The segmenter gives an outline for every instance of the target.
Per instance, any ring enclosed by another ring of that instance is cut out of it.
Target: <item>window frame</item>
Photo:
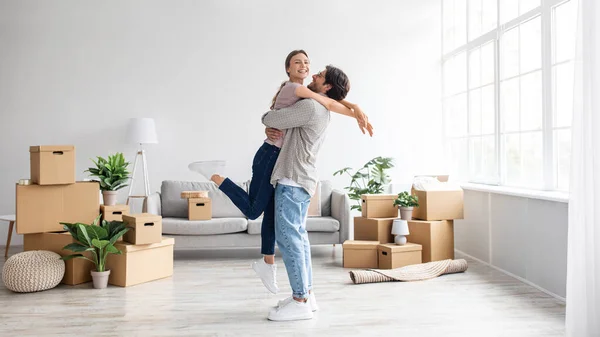
[[[554,131],[558,129],[571,130],[571,126],[558,128],[554,124],[554,116],[555,112],[553,87],[555,82],[553,72],[555,65],[575,61],[572,59],[555,63],[554,42],[555,44],[554,8],[573,0],[541,0],[540,5],[502,24],[500,20],[501,8],[501,0],[496,1],[496,28],[472,39],[469,35],[470,31],[469,22],[470,0],[465,0],[466,22],[466,43],[446,52],[444,35],[446,26],[442,20],[441,35],[442,64],[441,78],[443,114],[442,118],[443,132],[446,146],[451,146],[451,140],[466,139],[466,167],[470,169],[467,175],[469,183],[506,186],[524,188],[523,186],[507,185],[506,180],[503,135],[508,133],[502,130],[503,117],[501,113],[500,94],[502,82],[507,79],[501,79],[501,41],[504,34],[508,31],[539,16],[541,21],[541,32],[542,128],[542,158],[543,180],[540,190],[560,191],[557,183],[556,160],[555,156]],[[471,77],[469,62],[469,56],[471,52],[482,47],[488,43],[493,43],[494,52],[494,117],[495,159],[495,176],[482,179],[472,178],[471,167],[477,163],[473,163],[473,156],[470,144],[472,139],[484,137],[482,135],[473,135],[469,134],[471,117],[470,100],[471,91],[478,89],[470,87]],[[467,133],[463,136],[449,136],[447,131],[448,121],[446,101],[465,92],[461,91],[447,95],[445,62],[464,52],[465,56],[467,113],[466,124]],[[441,17],[444,20],[444,0],[442,0]],[[522,134],[532,132],[520,130],[517,134]],[[519,78],[526,74],[520,73],[515,77]],[[453,35],[452,40],[457,40]]]

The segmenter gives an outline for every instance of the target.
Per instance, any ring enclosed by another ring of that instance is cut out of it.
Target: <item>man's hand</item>
[[[274,142],[281,138],[283,134],[283,132],[277,129],[273,128],[267,128],[269,127],[265,128],[265,133],[267,137],[270,141]]]
[[[365,134],[365,129],[369,134],[372,138],[373,133],[373,129],[372,125],[368,122],[368,118],[357,105],[354,110],[356,120],[357,120],[360,129],[363,134]]]

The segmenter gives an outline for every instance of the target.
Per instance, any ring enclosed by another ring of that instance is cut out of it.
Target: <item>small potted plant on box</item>
[[[400,211],[401,219],[406,220],[411,220],[412,216],[413,208],[419,206],[418,202],[418,198],[416,195],[412,195],[405,191],[398,194],[398,197],[394,201],[394,206],[399,206]]]
[[[103,220],[98,226],[101,215],[98,215],[91,225],[80,223],[61,223],[64,229],[68,231],[77,242],[71,243],[62,248],[78,253],[62,257],[65,261],[74,258],[82,258],[90,261],[95,264],[96,270],[91,271],[94,288],[98,289],[102,289],[107,287],[110,270],[105,270],[106,257],[110,254],[121,254],[121,251],[114,247],[114,243],[126,233],[130,229],[125,227],[124,223],[120,221],[110,221]],[[91,259],[81,254],[88,251],[91,252]]]
[[[103,197],[103,203],[108,206],[115,205],[116,201],[117,191],[122,188],[128,186],[127,182],[129,178],[129,172],[127,169],[130,163],[126,162],[122,153],[116,153],[116,154],[105,159],[102,157],[97,157],[97,161],[92,160],[97,167],[88,168],[85,172],[89,172],[91,176],[97,177],[99,182]]]

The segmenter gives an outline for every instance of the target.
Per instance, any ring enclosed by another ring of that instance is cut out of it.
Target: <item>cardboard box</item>
[[[398,207],[393,205],[397,195],[393,194],[363,194],[361,197],[362,201],[361,205],[362,213],[362,217],[369,218],[388,218],[392,217],[394,218],[398,217]]]
[[[130,209],[129,205],[114,205],[110,206],[104,205],[100,205],[100,211],[102,214],[102,219],[108,221],[123,221],[122,215],[130,215]]]
[[[156,243],[160,243],[162,240],[162,218],[161,216],[148,213],[140,213],[142,214],[127,215],[123,215],[123,221],[127,227],[132,228],[123,236],[123,241],[136,245],[140,245]]]
[[[394,243],[394,238],[391,232],[394,218],[374,218],[354,217],[354,240],[377,241],[380,243]]]
[[[378,260],[377,247],[380,243],[377,241],[369,241],[347,240],[343,243],[343,268],[378,268]]]
[[[77,242],[68,232],[61,232],[59,233],[51,233],[25,234],[23,239],[24,251],[39,250],[45,250],[54,252],[62,256],[77,254],[69,250],[63,250],[62,248],[70,243]],[[69,285],[75,285],[87,282],[92,281],[90,271],[95,270],[95,265],[91,262],[87,260],[79,258],[75,258],[65,262],[65,274],[61,283]],[[86,252],[82,254],[91,259],[92,257],[90,252]]]
[[[106,265],[106,270],[110,269],[109,284],[124,287],[130,286],[172,276],[173,274],[173,258],[174,238],[163,237],[160,243],[144,245],[135,245],[125,242],[115,243],[115,247],[121,251],[122,255],[111,254],[107,256]]]
[[[212,217],[212,203],[210,198],[189,198],[188,201],[188,220],[210,220]]]
[[[408,222],[409,230],[410,234],[406,237],[410,242],[422,245],[422,261],[423,263],[448,259],[454,259],[454,241],[453,220],[425,221],[412,220]]]
[[[418,196],[419,207],[415,207],[413,213],[413,219],[430,220],[444,220],[463,219],[463,201],[464,197],[462,188],[458,187],[456,189],[450,190],[428,191],[422,191],[411,188],[411,194]],[[435,176],[441,182],[448,182],[448,176]]]
[[[91,224],[99,214],[99,184],[95,182],[78,182],[74,184],[64,185],[16,185],[16,230],[18,234],[23,234],[64,231],[63,227],[59,222],[75,223],[77,222]]]
[[[408,242],[404,245],[388,244],[382,244],[378,245],[378,259],[379,269],[393,269],[415,264],[420,264],[422,261],[422,246],[418,244]]]
[[[71,145],[57,145],[55,146],[30,146],[30,170],[31,180],[33,184],[45,185],[66,184],[71,184],[75,183],[75,147]]]

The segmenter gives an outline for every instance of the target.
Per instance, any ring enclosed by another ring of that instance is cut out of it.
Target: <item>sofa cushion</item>
[[[332,182],[330,181],[324,180],[320,182],[321,194],[320,193],[321,202],[321,215],[325,217],[331,216],[331,199],[333,188]]]
[[[307,219],[307,224],[306,224],[308,232],[335,232],[339,231],[340,225],[339,221],[332,217],[311,217]],[[261,234],[262,217],[255,220],[248,220],[248,234]]]
[[[204,235],[227,234],[241,232],[246,232],[248,223],[246,218],[219,218],[208,220],[190,220],[179,218],[166,217],[162,219],[163,234],[184,235]]]
[[[188,206],[187,199],[181,199],[181,191],[190,191],[199,190],[208,191],[212,202],[212,218],[225,218],[244,217],[243,213],[238,209],[224,193],[220,191],[214,182],[174,181],[167,180],[162,182],[161,189],[161,199],[162,217],[188,218]],[[244,191],[248,191],[245,183],[237,183]]]

